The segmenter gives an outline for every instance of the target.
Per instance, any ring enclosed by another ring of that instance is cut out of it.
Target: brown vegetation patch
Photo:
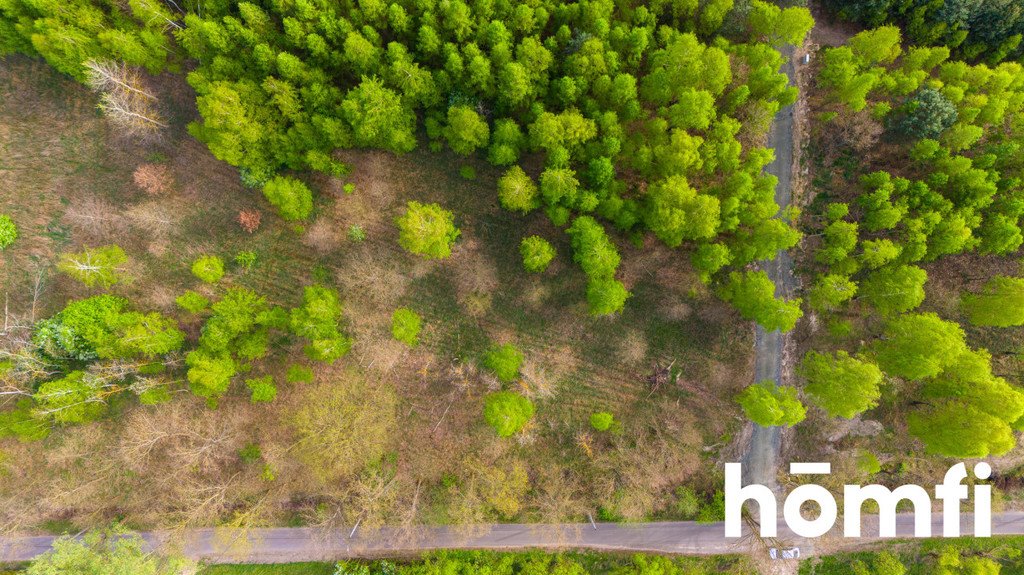
[[[174,184],[173,176],[166,165],[148,163],[139,165],[135,170],[132,175],[135,185],[148,194],[153,195],[163,195],[170,192]]]

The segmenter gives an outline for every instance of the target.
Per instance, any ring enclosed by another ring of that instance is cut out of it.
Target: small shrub
[[[261,476],[262,480],[268,482],[272,482],[276,480],[276,475],[273,470],[273,469],[269,464],[265,464],[262,471]]]
[[[529,272],[540,273],[546,270],[556,254],[554,247],[547,241],[536,235],[525,238],[521,243],[520,248],[524,268]]]
[[[176,298],[176,304],[181,308],[192,313],[197,313],[206,309],[210,304],[209,299],[202,295],[192,290],[188,290]]]
[[[497,376],[502,382],[509,383],[515,380],[519,375],[520,368],[523,362],[524,358],[523,354],[512,344],[505,344],[501,346],[495,346],[485,354],[483,361],[483,365]]]
[[[475,169],[471,166],[462,166],[459,171],[460,175],[463,179],[472,181],[476,179],[476,173]]]
[[[422,321],[421,316],[412,310],[407,308],[399,308],[393,313],[392,320],[392,334],[395,339],[412,347],[418,346],[418,336],[422,327]]]
[[[270,402],[276,398],[277,390],[272,377],[268,375],[263,377],[252,379],[247,379],[245,382],[252,392],[251,399],[251,403]]]
[[[261,221],[261,212],[254,210],[248,209],[246,210],[241,210],[238,215],[238,221],[243,230],[250,234],[255,232],[259,228]]]
[[[283,219],[291,221],[298,220],[303,220],[309,217],[313,207],[312,192],[304,183],[296,179],[282,176],[278,176],[266,183],[263,189],[264,195],[271,204],[275,206]]]
[[[262,453],[261,449],[257,443],[250,443],[239,451],[239,456],[243,463],[248,464],[252,464],[258,461],[262,458]]]
[[[460,234],[460,230],[455,226],[453,214],[437,204],[424,204],[414,201],[410,201],[405,212],[395,220],[400,231],[399,238],[400,245],[409,252],[430,259],[441,259],[449,257],[454,243]]]
[[[222,259],[217,256],[210,255],[208,256],[203,256],[194,261],[191,268],[192,273],[198,278],[204,282],[213,284],[219,281],[224,275],[224,264]]]
[[[606,412],[598,412],[592,414],[590,417],[590,424],[592,428],[600,432],[611,431],[617,422],[615,420],[613,414]]]
[[[484,417],[486,421],[496,432],[499,437],[509,437],[521,431],[528,421],[533,417],[535,410],[533,403],[527,398],[518,394],[506,390],[488,395],[485,401]]]
[[[863,449],[857,456],[857,469],[868,475],[872,475],[881,471],[881,465],[877,457],[872,452]]]
[[[290,383],[308,383],[313,381],[314,375],[311,368],[298,364],[294,364],[288,367],[286,377],[286,381]]]
[[[12,219],[8,215],[0,214],[0,250],[4,249],[11,245],[16,240],[18,236],[17,228]]]
[[[246,250],[238,253],[234,259],[235,263],[244,269],[249,270],[254,266],[258,258],[256,251]]]
[[[356,189],[356,187],[354,183],[349,182],[343,185],[343,191],[346,195],[350,195],[354,193]]]
[[[348,238],[352,241],[358,243],[363,241],[368,237],[362,225],[354,224],[349,227],[347,234]]]

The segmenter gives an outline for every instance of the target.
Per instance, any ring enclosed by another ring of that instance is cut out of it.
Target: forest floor
[[[104,421],[58,431],[42,443],[0,442],[0,463],[8,474],[0,488],[4,526],[32,530],[76,530],[120,518],[137,527],[211,525],[224,521],[298,525],[360,517],[368,522],[458,523],[467,520],[582,521],[589,515],[628,519],[677,518],[674,490],[685,483],[711,495],[721,486],[712,461],[742,423],[732,396],[752,379],[752,330],[698,281],[684,252],[668,250],[649,240],[641,249],[621,240],[621,277],[633,294],[623,314],[593,319],[586,314],[585,277],[572,260],[566,237],[539,213],[523,218],[498,209],[494,182],[501,172],[481,162],[421,150],[399,157],[379,152],[345,152],[353,171],[349,179],[318,177],[309,180],[317,192],[315,217],[302,228],[278,219],[259,191],[242,187],[236,170],[215,158],[183,128],[195,115],[192,91],[175,78],[158,78],[162,104],[173,125],[160,143],[140,144],[117,138],[95,108],[95,95],[40,63],[21,57],[6,57],[0,66],[0,212],[10,214],[22,231],[18,243],[3,252],[0,279],[10,324],[48,317],[70,299],[96,294],[55,271],[58,254],[117,242],[128,253],[130,282],[112,289],[139,307],[176,316],[194,342],[202,322],[174,307],[174,297],[191,288],[215,297],[226,286],[249,286],[280,306],[298,304],[303,286],[317,282],[338,288],[345,302],[346,329],[356,339],[352,354],[334,367],[318,368],[316,384],[283,385],[275,403],[253,406],[239,384],[214,412],[183,388],[169,404],[146,407],[129,400],[115,402]],[[398,422],[380,465],[328,485],[318,484],[292,456],[294,414],[351,376],[352,367],[371,386],[396,390]],[[481,419],[483,396],[498,384],[472,366],[492,343],[515,343],[527,356],[518,389],[538,403],[537,416],[520,440],[499,440]],[[407,200],[435,201],[454,212],[463,233],[451,259],[438,263],[419,260],[400,249],[393,220]],[[512,514],[500,515],[468,491],[468,483],[521,469],[529,475]],[[204,286],[189,273],[189,263],[201,254],[217,254],[229,262],[241,250],[257,251],[259,261],[250,272],[233,265],[219,287]],[[543,276],[523,274],[517,249],[520,237],[539,233],[556,245],[560,256]],[[390,315],[398,306],[408,306],[425,316],[422,344],[412,351],[390,338]],[[259,468],[239,462],[238,449],[257,442],[277,479],[265,482]],[[610,410],[624,426],[620,435],[597,435],[587,426],[590,413]],[[146,193],[132,179],[142,164],[164,172],[163,188]],[[678,384],[651,390],[648,376],[670,364],[679,375]],[[263,225],[251,235],[235,221],[243,208],[261,211]],[[355,224],[366,230],[366,241],[350,241],[346,231]],[[384,490],[372,486],[382,466],[390,468]],[[281,376],[288,362],[280,357],[265,371]],[[458,175],[464,164],[476,168],[474,181]],[[343,194],[342,184],[355,182],[355,194]],[[186,439],[174,431],[194,430]]]

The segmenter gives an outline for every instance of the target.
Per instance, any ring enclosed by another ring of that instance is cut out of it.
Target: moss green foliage
[[[877,342],[876,351],[880,366],[888,373],[910,379],[918,379],[936,376],[957,360],[960,355],[966,351],[965,334],[957,324],[943,320],[933,313],[903,315],[892,320],[886,325],[884,337]]]
[[[738,557],[687,558],[637,554],[633,555],[604,555],[595,553],[530,551],[506,553],[490,551],[437,551],[411,562],[384,560],[370,562],[360,561],[345,561],[337,564],[335,575],[365,575],[392,574],[396,575],[463,574],[513,575],[520,574],[579,575],[734,575],[750,572],[749,562]]]
[[[803,313],[800,307],[801,299],[785,300],[776,297],[774,284],[763,271],[747,271],[745,272],[732,272],[727,283],[720,288],[720,297],[734,306],[745,319],[753,320],[769,331],[779,330],[784,332],[792,330]]]
[[[1017,199],[1024,166],[1019,160],[1024,138],[1020,101],[1024,96],[1024,70],[1016,63],[993,64],[1009,53],[1003,41],[977,35],[986,25],[972,18],[988,9],[962,3],[948,10],[915,0],[831,3],[846,15],[872,13],[871,23],[898,22],[909,37],[931,45],[943,38],[949,46],[901,46],[901,28],[886,26],[858,33],[844,46],[823,50],[819,81],[830,98],[820,105],[841,125],[885,131],[883,138],[899,145],[877,166],[869,162],[837,170],[852,186],[834,180],[837,200],[809,223],[823,237],[815,257],[816,277],[807,297],[814,310],[831,314],[834,325],[858,325],[861,344],[855,355],[810,354],[803,365],[809,398],[832,414],[848,417],[876,404],[879,395],[876,383],[884,373],[893,387],[894,413],[906,414],[908,431],[923,442],[928,452],[954,457],[981,457],[1012,448],[1022,393],[992,373],[989,353],[969,347],[964,329],[948,315],[911,313],[926,301],[928,274],[944,266],[928,263],[971,251],[982,269],[994,259],[1014,254],[1024,242],[1020,222],[1024,212]],[[960,299],[967,319],[983,327],[1010,327],[1024,322],[1018,309],[1015,279],[997,275]],[[863,142],[847,141],[840,152],[855,155]],[[837,169],[843,161],[834,150],[826,155]],[[970,63],[975,57],[990,59],[992,66]],[[849,330],[835,335],[853,343]],[[1017,12],[1004,16],[1005,23],[1015,22]],[[831,208],[841,202],[850,209]],[[967,61],[952,60],[951,52]]]
[[[34,559],[24,571],[24,575],[60,575],[73,573],[77,575],[173,575],[195,569],[195,565],[185,559],[151,552],[142,537],[120,530],[105,532],[94,531],[87,533],[81,540],[68,536],[59,538],[54,542],[52,550]]]
[[[422,317],[414,311],[408,308],[399,308],[393,313],[391,330],[394,338],[414,348],[419,342],[419,334],[422,328]]]
[[[277,174],[307,168],[340,177],[349,169],[333,156],[338,148],[377,148],[401,154],[417,147],[416,133],[422,125],[433,150],[447,147],[459,154],[485,156],[493,165],[515,167],[524,153],[539,153],[539,183],[500,192],[503,204],[519,212],[543,206],[548,217],[558,226],[590,213],[637,239],[648,230],[672,247],[690,241],[698,249],[702,280],[711,282],[724,266],[740,267],[794,245],[799,233],[775,219],[774,178],[763,173],[772,151],[751,143],[762,141],[776,111],[796,100],[796,88],[787,85],[780,45],[801,43],[813,24],[809,10],[761,1],[660,2],[634,9],[605,2],[578,7],[549,0],[523,7],[513,3],[318,5],[227,3],[196,5],[110,7],[97,0],[77,0],[65,10],[32,6],[24,0],[12,0],[0,9],[0,51],[39,52],[58,68],[84,79],[81,64],[91,58],[122,60],[157,72],[172,53],[197,62],[187,79],[196,92],[200,120],[188,128],[218,158],[238,167],[247,185],[259,186],[286,219],[307,219],[312,208],[311,193],[301,182]],[[629,294],[613,277],[592,277],[587,296],[595,315],[621,310]],[[445,257],[454,238],[443,234],[409,250],[431,257]]]
[[[531,236],[523,239],[520,245],[520,253],[522,257],[523,265],[527,272],[540,273],[547,269],[556,254],[555,248],[546,240],[538,236]]]
[[[268,375],[262,377],[245,380],[245,384],[251,390],[251,403],[272,402],[276,397],[277,393],[277,389],[272,376]]]
[[[776,386],[772,380],[766,380],[745,388],[737,397],[737,401],[743,409],[747,417],[759,425],[768,427],[781,425],[792,426],[803,420],[806,414],[806,410],[798,398],[796,389],[788,386]]]
[[[524,359],[524,355],[512,344],[506,344],[498,346],[494,346],[484,355],[482,363],[485,367],[496,375],[500,381],[507,383],[515,381],[519,376],[519,371]]]
[[[123,267],[128,261],[128,257],[121,247],[115,245],[108,245],[83,251],[79,253],[70,253],[62,254],[57,266],[60,271],[69,275],[89,287],[96,286],[106,288],[124,280]]]
[[[459,173],[462,178],[470,181],[475,180],[477,176],[475,168],[471,166],[461,166],[459,169]]]
[[[0,214],[0,251],[10,246],[18,237],[18,231],[16,226],[12,219],[7,214]]]
[[[814,402],[831,415],[849,419],[860,413],[876,406],[881,395],[880,385],[884,376],[881,371],[873,362],[852,356],[841,350],[832,355],[824,354],[811,351],[805,356],[798,369],[799,374],[807,380],[804,389]]]
[[[41,5],[18,0],[4,3],[0,8],[0,53],[19,52],[41,56],[53,67],[80,80],[87,79],[86,63],[92,60],[107,61],[112,60],[125,62],[130,65],[144,67],[151,73],[156,74],[168,67],[175,68],[174,49],[170,23],[180,17],[169,6],[145,2],[119,5],[105,4],[89,1],[78,1],[56,5]]]
[[[192,290],[188,290],[174,300],[180,308],[192,313],[197,313],[208,308],[210,304],[210,300],[204,296]]]
[[[819,276],[812,287],[808,290],[807,298],[809,306],[816,311],[834,311],[840,309],[844,303],[850,300],[857,294],[858,284],[842,274],[825,274]]]
[[[495,431],[499,437],[509,437],[521,431],[534,414],[535,408],[533,404],[528,398],[510,391],[500,391],[488,395],[485,400],[484,411],[484,419]]]
[[[191,266],[191,270],[194,275],[204,282],[212,284],[217,282],[224,276],[224,262],[220,257],[213,255],[205,255],[195,260]]]
[[[626,289],[614,276],[620,262],[620,256],[616,247],[606,233],[603,226],[590,216],[579,216],[568,229],[575,260],[589,278],[587,296],[591,315],[607,315],[620,311],[630,294]]]
[[[399,242],[402,247],[414,254],[430,259],[443,259],[450,256],[452,247],[461,232],[455,225],[452,213],[435,204],[423,204],[410,200],[404,213],[395,220],[399,230]]]
[[[863,575],[867,574],[890,575],[997,575],[1001,573],[1007,575],[1020,573],[1024,567],[1024,556],[1020,554],[1021,536],[987,538],[931,539],[919,540],[907,545],[892,546],[883,550],[851,552],[820,556],[801,563],[800,575]]]
[[[863,450],[858,454],[856,462],[858,470],[867,475],[872,475],[881,471],[881,465],[877,457],[869,451]]]
[[[603,432],[611,430],[619,424],[615,419],[613,414],[606,412],[598,412],[591,414],[589,421],[592,428],[597,431]]]
[[[280,216],[284,219],[289,221],[306,220],[312,212],[313,206],[312,192],[303,182],[293,178],[278,175],[266,183],[263,188],[263,193],[267,200],[277,209]]]
[[[258,259],[258,255],[255,251],[245,250],[235,254],[234,260],[237,265],[246,270],[252,269],[255,265]]]
[[[71,359],[79,361],[89,361],[97,359],[153,359],[181,348],[185,338],[175,321],[156,312],[144,313],[131,310],[127,299],[105,294],[70,302],[59,313],[48,319],[37,322],[33,332],[33,343],[47,356],[58,359]]]
[[[541,203],[538,187],[529,175],[519,166],[512,166],[498,181],[498,197],[501,204],[505,209],[525,214],[539,207]]]
[[[222,299],[211,306],[212,314],[204,324],[197,348],[186,355],[187,377],[193,392],[201,397],[216,399],[227,391],[233,377],[245,363],[264,357],[267,353],[271,328],[284,328],[288,322],[287,314],[279,308],[272,308],[263,297],[246,288],[228,288]]]
[[[308,383],[313,381],[314,375],[311,368],[298,364],[293,364],[288,367],[286,375],[286,381],[290,383]]]
[[[311,359],[328,363],[332,363],[347,354],[352,344],[352,339],[341,331],[342,307],[339,295],[334,290],[318,285],[305,287],[302,305],[290,311],[289,326],[293,333],[310,341],[304,348],[305,354]]]
[[[858,294],[883,315],[891,315],[911,311],[920,305],[925,297],[924,286],[927,280],[927,273],[919,267],[908,265],[896,265],[869,272],[859,284]]]

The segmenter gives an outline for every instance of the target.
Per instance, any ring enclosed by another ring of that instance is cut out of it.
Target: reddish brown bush
[[[238,215],[238,221],[241,226],[246,232],[251,233],[255,232],[259,228],[261,221],[261,213],[255,210],[241,210]]]
[[[173,184],[173,177],[166,166],[158,164],[140,164],[133,173],[133,179],[136,185],[148,194],[155,195],[163,194],[169,191]]]

